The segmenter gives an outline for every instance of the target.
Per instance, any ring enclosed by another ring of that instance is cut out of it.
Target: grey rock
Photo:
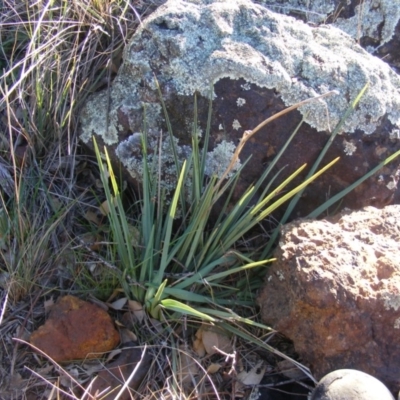
[[[335,10],[340,0],[310,0],[306,2],[299,0],[253,0],[256,2],[264,5],[273,11],[279,13],[292,16],[313,24],[324,24],[328,18]]]
[[[263,290],[258,299],[263,321],[292,340],[296,350],[317,379],[334,370],[344,368],[355,368],[370,374],[381,380],[392,392],[399,392],[400,385],[400,205],[393,205],[380,209],[371,207],[355,212],[345,211],[331,218],[319,221],[299,220],[286,225],[282,229],[279,245],[274,254],[277,259],[269,269]]]
[[[331,24],[349,34],[366,50],[388,63],[393,68],[400,72],[400,2],[396,0],[373,0],[359,2],[339,0],[311,0],[306,2],[299,0],[255,0],[276,12],[293,16],[311,24]]]
[[[305,2],[300,0],[254,0],[263,4],[275,12],[295,16],[300,16],[308,22],[316,24],[323,24],[331,22],[333,26],[338,27],[358,41],[365,36],[373,39],[381,45],[391,40],[394,36],[396,27],[400,20],[400,5],[398,1],[386,0],[365,1],[361,3],[345,2],[338,0],[313,0]]]
[[[384,384],[372,376],[361,371],[349,369],[344,369],[331,372],[321,379],[311,396],[311,400],[394,400],[394,398]]]

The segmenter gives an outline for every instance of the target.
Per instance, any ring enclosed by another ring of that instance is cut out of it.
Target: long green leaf
[[[307,218],[316,218],[323,212],[334,204],[367,179],[374,175],[378,171],[383,167],[392,161],[400,155],[400,150],[399,150],[387,158],[375,167],[362,177],[352,184],[340,192],[335,195],[308,215]]]
[[[200,200],[203,184],[204,183],[202,171],[200,170],[201,166],[199,145],[198,134],[198,126],[197,103],[197,97],[195,93],[194,98],[194,111],[192,133],[192,142],[193,166],[192,187],[191,200],[192,206],[196,207]]]
[[[168,266],[168,262],[170,247],[171,238],[172,230],[173,223],[176,215],[177,206],[180,195],[183,182],[184,174],[185,176],[186,160],[182,166],[181,172],[176,188],[172,201],[170,205],[169,210],[167,217],[166,226],[167,227],[164,239],[161,261],[158,273],[155,279],[155,283],[161,283],[163,277],[165,272],[166,267]]]
[[[237,289],[233,289],[226,293],[218,293],[218,298],[203,295],[187,290],[166,287],[163,293],[169,297],[174,297],[174,298],[192,303],[211,304],[217,304],[223,306],[254,306],[254,301],[245,301],[232,298],[232,294],[237,292]],[[228,296],[228,299],[224,298]]]
[[[242,237],[244,232],[246,232],[268,216],[277,208],[293,195],[297,190],[301,190],[300,186],[291,191],[277,200],[265,210],[261,212],[260,211],[269,201],[281,191],[304,169],[306,165],[303,165],[293,173],[273,191],[260,201],[259,201],[257,205],[251,209],[249,213],[252,218],[248,219],[245,215],[240,222],[234,228],[230,234],[225,236],[225,246],[231,246]]]
[[[181,176],[181,170],[180,163],[178,155],[178,151],[175,144],[174,139],[175,138],[173,132],[172,125],[171,125],[168,113],[162,94],[159,84],[158,80],[154,77],[160,101],[162,106],[165,119],[170,140],[171,146],[172,151],[174,159],[174,164],[177,172],[176,176]],[[182,214],[186,216],[186,203],[183,191],[180,194],[181,200]]]
[[[271,259],[267,260],[264,260],[256,262],[252,262],[248,264],[238,267],[234,268],[230,268],[225,271],[219,273],[211,274],[207,277],[207,281],[210,282],[226,277],[230,275],[244,271],[248,269],[250,269],[265,265],[266,264],[277,260],[275,259]]]
[[[192,292],[187,290],[179,289],[168,287],[164,288],[164,293],[169,296],[171,296],[177,299],[189,302],[193,302],[206,304],[211,302],[212,301],[209,297]]]
[[[212,317],[208,315],[198,311],[195,309],[185,304],[175,300],[170,299],[166,299],[161,301],[161,305],[166,309],[177,312],[182,314],[191,315],[198,318],[211,322],[216,322],[215,318]]]
[[[201,236],[205,228],[205,225],[208,221],[210,203],[213,195],[211,188],[208,186],[202,196],[200,201],[190,212],[190,220],[187,224],[187,227],[183,234],[186,240],[182,244],[179,250],[178,257],[186,266],[190,271],[193,259],[193,254],[197,248],[199,248],[201,244]],[[192,256],[189,257],[190,253]]]
[[[203,147],[201,155],[201,166],[200,164],[201,183],[203,183],[205,178],[205,164],[206,166],[208,148],[211,129],[212,112],[213,92],[214,92],[213,88],[213,84],[210,85],[209,104],[207,120],[207,124],[204,138]]]
[[[225,263],[230,263],[236,260],[236,257],[230,254],[228,254],[223,256],[218,259],[214,260],[210,263],[203,266],[195,274],[176,284],[174,287],[181,289],[186,288],[199,281],[207,277],[214,268]]]
[[[142,263],[140,269],[140,274],[139,283],[143,283],[152,279],[153,279],[154,263],[154,244],[155,226],[153,225],[148,243],[146,243],[145,250],[146,251],[142,252],[143,256]],[[137,299],[140,300],[142,299]]]
[[[223,311],[212,308],[202,307],[198,307],[197,310],[205,314],[209,315],[209,314],[217,318],[222,321],[234,321],[237,323],[244,323],[250,326],[264,329],[268,331],[273,331],[273,329],[265,325],[252,320],[248,318],[241,317],[237,314],[230,310],[226,311]]]
[[[272,205],[262,212],[260,214],[258,218],[261,220],[268,216],[277,208],[282,204],[304,188],[333,165],[340,159],[338,157],[332,161],[312,176],[290,191],[272,204]]]
[[[147,158],[147,140],[146,129],[141,137],[142,141],[143,165],[142,190],[142,227],[143,243],[145,244],[149,242],[151,233],[153,228],[155,212],[154,202],[152,201],[152,197],[154,194],[152,190],[152,181],[149,169]]]

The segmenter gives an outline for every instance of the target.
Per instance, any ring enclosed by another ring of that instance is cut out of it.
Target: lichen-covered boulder
[[[306,215],[328,198],[355,181],[400,147],[400,78],[389,66],[360,47],[350,36],[331,26],[312,27],[293,18],[278,14],[248,0],[176,0],[168,1],[141,24],[124,51],[124,62],[110,90],[99,93],[89,99],[81,115],[80,139],[90,144],[93,135],[109,147],[111,157],[123,164],[136,185],[141,181],[141,134],[145,125],[148,132],[149,158],[158,163],[159,153],[156,149],[161,141],[161,156],[165,187],[172,190],[176,181],[170,144],[155,78],[159,83],[173,129],[179,157],[184,160],[190,153],[191,133],[193,129],[193,95],[197,93],[199,116],[198,129],[205,132],[211,84],[214,85],[210,143],[207,173],[222,173],[243,133],[284,108],[302,100],[336,89],[337,94],[304,106],[263,128],[246,144],[239,159],[242,163],[250,157],[236,189],[234,200],[258,178],[302,119],[305,121],[296,137],[276,167],[276,171],[288,166],[275,183],[279,183],[303,163],[312,164],[328,139],[329,131],[334,128],[351,103],[368,81],[370,86],[357,109],[347,120],[326,157],[327,162],[340,155],[341,160],[306,192],[298,207],[298,215]],[[400,199],[398,163],[391,163],[345,198],[341,205],[357,209],[367,205],[383,206]]]
[[[317,379],[334,370],[345,368],[358,369],[374,376],[386,384],[396,394],[400,387],[400,205],[392,205],[381,209],[370,207],[354,212],[343,212],[330,219],[318,221],[306,220],[295,221],[283,227],[280,241],[274,255],[277,259],[268,271],[264,287],[258,300],[263,321],[293,340],[295,348]]]
[[[286,14],[313,24],[331,24],[349,34],[364,48],[369,52],[385,61],[399,73],[400,69],[400,5],[398,1],[388,0],[360,1],[326,0],[312,0],[305,2],[301,0],[255,0],[275,12]]]

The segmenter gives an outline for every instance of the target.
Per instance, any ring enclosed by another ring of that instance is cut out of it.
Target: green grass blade
[[[142,134],[142,139],[143,166],[142,189],[142,227],[143,243],[145,244],[149,242],[151,233],[152,232],[155,215],[155,206],[152,200],[153,193],[152,188],[152,184],[151,177],[147,160],[147,141],[146,134]]]
[[[241,217],[241,219],[232,227],[231,231],[224,236],[223,247],[225,248],[229,248],[247,232],[270,214],[274,210],[282,204],[293,195],[293,191],[289,192],[290,195],[287,194],[276,201],[269,207],[261,213],[260,210],[275,196],[280,192],[304,169],[306,165],[303,165],[291,175],[274,190],[270,192],[267,196],[254,207]]]
[[[207,281],[210,282],[224,278],[230,275],[244,271],[248,269],[250,269],[265,265],[266,264],[277,260],[275,259],[271,259],[267,260],[264,260],[250,263],[239,267],[233,268],[231,268],[225,271],[219,273],[211,274],[207,277]]]
[[[179,160],[178,153],[174,140],[173,130],[170,121],[168,113],[162,94],[158,81],[155,77],[155,82],[158,92],[164,115],[167,126],[167,129],[169,134],[172,152],[173,154],[175,167],[177,172],[177,176],[181,176],[181,168]],[[182,214],[185,215],[186,213],[186,203],[183,192],[180,193],[181,200]]]
[[[252,320],[248,318],[241,317],[237,314],[231,310],[226,311],[222,311],[217,309],[204,307],[200,307],[196,309],[204,314],[205,314],[219,318],[217,320],[230,322],[234,321],[237,323],[244,323],[247,325],[263,329],[267,331],[273,331],[273,329],[265,325]]]
[[[197,205],[191,209],[188,223],[186,228],[182,234],[184,241],[178,242],[179,246],[179,252],[177,256],[190,271],[189,265],[191,265],[192,258],[189,258],[188,254],[192,251],[194,251],[199,244],[202,232],[198,233],[199,229],[204,230],[204,227],[207,222],[209,213],[209,205],[212,193],[210,186],[207,186],[202,196],[201,200]]]
[[[169,209],[166,221],[166,232],[164,238],[161,261],[158,273],[155,279],[155,283],[161,283],[166,268],[169,262],[169,255],[173,222],[175,218],[177,209],[178,200],[180,196],[182,188],[183,183],[183,179],[185,175],[186,161],[183,164],[181,172],[173,198],[171,203]]]
[[[120,282],[126,292],[129,293],[128,284],[124,278],[128,273],[134,281],[138,278],[135,273],[135,266],[136,262],[133,248],[131,245],[131,235],[122,203],[118,187],[109,156],[106,148],[105,151],[106,159],[109,172],[114,193],[114,197],[112,194],[109,187],[106,168],[104,166],[96,140],[93,138],[94,146],[98,164],[100,169],[100,175],[106,197],[109,207],[108,217],[109,219],[114,242],[116,243],[117,252],[120,259],[122,274],[122,278]],[[140,296],[140,292],[139,288],[135,288],[137,296]]]
[[[392,161],[400,155],[400,150],[399,150],[387,158],[382,162],[375,167],[362,177],[331,198],[308,215],[307,218],[316,218],[323,212],[334,204],[341,199],[364,181],[372,176],[383,167]]]
[[[340,131],[342,127],[346,120],[354,110],[369,87],[369,83],[367,83],[356,97],[352,103],[347,109],[345,113],[335,128],[326,144],[320,153],[316,161],[306,177],[306,179],[313,174],[318,167],[323,158],[337,135]],[[295,195],[290,202],[283,216],[280,221],[281,225],[285,224],[299,200],[304,190],[304,189]],[[268,243],[265,248],[261,256],[262,258],[266,258],[270,252],[272,247],[276,241],[279,234],[279,229],[275,229],[270,238]]]
[[[140,271],[140,275],[139,282],[143,283],[153,279],[154,263],[155,258],[154,255],[154,246],[155,226],[153,225],[150,236],[149,241],[146,243],[145,250],[143,253],[143,257],[141,265],[139,267]]]
[[[192,182],[191,205],[195,207],[200,200],[203,184],[203,174],[201,170],[200,152],[199,148],[198,131],[198,126],[197,103],[197,97],[195,93],[194,100],[194,111],[192,133],[192,140],[193,170]]]
[[[260,221],[265,218],[269,215],[277,208],[294,195],[300,191],[322,174],[339,160],[339,157],[338,157],[332,161],[312,176],[303,182],[295,188],[287,193],[286,195],[282,196],[279,200],[275,201],[272,205],[259,214],[258,218]]]
[[[260,178],[255,185],[255,190],[258,191],[260,187],[276,164],[285,152],[287,148],[294,138],[298,132],[304,122],[305,116],[303,118],[286,141],[272,161],[268,166]],[[279,174],[278,172],[269,182],[267,186],[264,190],[261,196],[262,200],[266,196],[270,186]],[[283,169],[279,170],[282,171]]]
[[[173,286],[177,288],[183,289],[188,287],[195,283],[201,282],[205,278],[208,276],[213,269],[220,265],[231,263],[231,262],[236,260],[235,256],[231,254],[228,254],[214,260],[208,264],[204,265],[200,270],[193,275],[178,283]]]
[[[163,109],[165,120],[166,120],[167,128],[171,141],[172,152],[173,152],[175,166],[177,170],[177,176],[181,175],[180,174],[180,165],[177,150],[174,144],[173,138],[174,140],[174,138],[172,126],[170,122],[169,116],[166,107],[158,81],[156,78],[154,78],[157,89],[161,103]]]
[[[209,297],[192,292],[187,290],[179,289],[168,287],[164,288],[164,293],[169,296],[171,296],[177,299],[189,302],[200,303],[206,304],[211,302],[212,301]]]
[[[209,141],[211,129],[212,111],[213,91],[213,86],[211,83],[210,89],[209,104],[207,120],[207,124],[204,139],[203,148],[201,154],[201,163],[200,168],[201,178],[201,182],[204,182],[205,177],[204,172],[205,174],[205,168],[207,156]]]

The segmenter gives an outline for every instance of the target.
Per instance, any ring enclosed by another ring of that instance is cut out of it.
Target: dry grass
[[[115,281],[102,257],[93,251],[94,243],[108,238],[106,227],[96,214],[103,192],[96,184],[99,177],[96,162],[78,145],[77,126],[81,104],[91,92],[110,84],[118,69],[124,45],[143,17],[155,9],[156,1],[80,1],[18,2],[2,1],[0,48],[0,248],[1,349],[0,376],[1,398],[29,398],[29,392],[41,393],[43,382],[32,376],[23,366],[37,369],[37,361],[30,351],[11,339],[16,338],[24,339],[45,319],[43,301],[60,293],[85,292],[105,296],[115,288]]]

